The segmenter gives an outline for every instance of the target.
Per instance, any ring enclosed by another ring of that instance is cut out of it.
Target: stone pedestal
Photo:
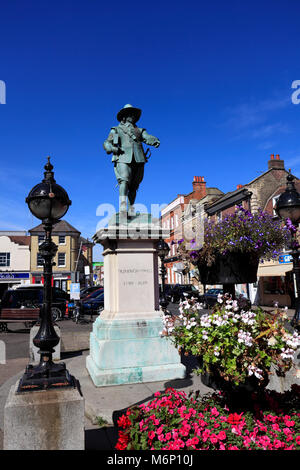
[[[4,414],[4,450],[84,450],[84,400],[77,389],[67,388],[58,390],[38,391],[34,392],[16,393],[18,383],[11,388],[5,405]]]
[[[33,343],[33,339],[36,335],[39,330],[40,326],[36,325],[31,328],[30,332],[29,345],[29,353],[30,361],[34,362],[35,363],[40,361],[40,357],[39,350]],[[54,352],[52,358],[55,361],[59,361],[60,359],[61,344],[61,340],[55,348],[54,347]],[[54,328],[57,335],[60,339],[60,328],[56,325],[54,325]]]
[[[157,221],[153,221],[150,215],[143,214],[125,221],[117,214],[116,218],[110,222],[108,229],[102,229],[95,234],[94,241],[102,244],[104,248],[103,254],[104,260],[104,309],[94,323],[92,332],[90,336],[90,354],[87,358],[86,367],[93,381],[96,386],[105,386],[166,380],[185,377],[185,368],[181,363],[178,352],[169,339],[160,336],[163,326],[163,315],[159,310],[158,260],[156,249],[156,244],[159,238],[165,238],[169,237],[169,231],[160,228]]]

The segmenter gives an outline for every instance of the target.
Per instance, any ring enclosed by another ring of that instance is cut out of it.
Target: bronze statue
[[[147,154],[149,149],[144,153],[143,143],[159,148],[160,143],[159,139],[147,133],[145,129],[137,127],[136,123],[139,119],[141,115],[141,110],[128,104],[117,113],[117,118],[120,123],[117,127],[112,127],[109,135],[104,144],[104,148],[108,154],[113,153],[112,161],[114,164],[114,169],[119,187],[119,211],[127,211],[127,198],[128,200],[128,215],[134,215],[134,204],[139,186],[143,179],[144,173],[144,166],[147,161]]]

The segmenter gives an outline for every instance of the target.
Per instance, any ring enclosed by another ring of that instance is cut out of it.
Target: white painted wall
[[[11,241],[8,236],[0,236],[0,252],[10,253],[10,266],[8,267],[0,266],[0,272],[5,271],[11,271],[9,272],[18,271],[25,271],[30,272],[30,253],[29,246],[25,245],[19,245]]]

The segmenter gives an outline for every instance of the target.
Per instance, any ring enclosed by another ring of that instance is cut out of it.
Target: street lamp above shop
[[[293,262],[293,273],[295,281],[297,295],[295,309],[295,313],[291,323],[292,326],[298,329],[300,328],[300,283],[299,244],[297,238],[297,229],[300,219],[300,194],[297,192],[294,181],[294,177],[289,169],[289,173],[287,176],[287,182],[285,191],[281,194],[276,203],[275,210],[278,216],[283,220],[290,219],[291,223],[287,224],[290,230],[291,236],[290,252]]]
[[[165,294],[165,280],[166,272],[165,263],[165,259],[168,254],[170,249],[168,244],[162,239],[159,239],[156,246],[157,252],[159,257],[161,261],[161,281],[162,281],[161,285],[160,302],[159,302],[163,312],[165,312],[169,302],[167,300]]]
[[[275,210],[277,214],[280,218],[284,220],[289,218],[294,225],[298,225],[300,218],[300,194],[296,191],[294,180],[294,176],[289,172],[287,179],[287,183],[285,191],[281,194],[276,203]]]
[[[158,243],[157,244],[157,248],[158,256],[161,258],[159,259],[164,259],[168,254],[170,249],[168,244],[162,239],[159,239]]]

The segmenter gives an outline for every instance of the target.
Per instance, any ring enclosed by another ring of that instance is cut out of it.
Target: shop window
[[[3,267],[10,267],[10,253],[0,253],[0,266]]]
[[[278,276],[274,277],[265,277],[263,282],[264,288],[264,294],[283,295],[287,294],[285,281],[285,277],[283,276]]]

